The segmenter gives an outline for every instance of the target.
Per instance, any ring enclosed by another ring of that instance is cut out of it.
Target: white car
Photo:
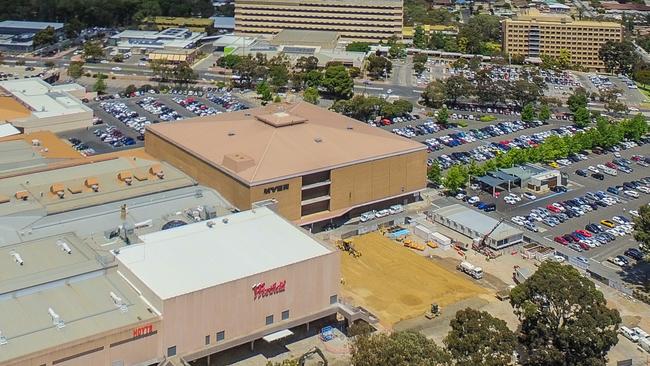
[[[458,193],[455,197],[456,199],[461,200],[464,198],[465,198],[466,195],[462,193]]]
[[[481,187],[477,184],[471,184],[470,187],[470,189],[475,190],[479,190],[480,188]]]
[[[525,224],[526,220],[524,217],[520,216],[515,216],[511,218],[511,221],[516,224],[522,226]]]
[[[476,203],[480,200],[478,196],[474,196],[469,199],[468,200],[467,202],[472,205]]]
[[[563,256],[557,255],[556,254],[553,258],[553,260],[559,263],[562,263],[566,261],[566,260]]]
[[[646,194],[650,194],[650,187],[642,186],[641,186],[636,189]]]
[[[635,191],[631,190],[627,190],[623,192],[625,193],[624,194],[629,197],[635,198],[639,198],[639,193]]]
[[[639,212],[636,210],[631,210],[630,209],[629,214],[635,217],[640,217]]]
[[[402,205],[393,205],[389,207],[390,214],[395,214],[400,213],[404,211],[404,209]]]
[[[592,172],[595,173],[599,173],[599,171],[596,167],[592,166],[589,166],[587,169]]]
[[[516,201],[517,202],[521,201],[521,197],[515,194],[512,193],[507,196],[508,197],[509,197]]]
[[[376,213],[376,217],[379,218],[387,216],[391,213],[390,212],[388,209],[384,209],[382,210],[381,210]]]
[[[614,216],[612,219],[612,221],[621,225],[626,224],[626,221],[622,219],[622,218],[618,216]]]
[[[541,216],[536,213],[532,213],[528,216],[531,218],[536,221],[541,221],[543,220]]]
[[[531,200],[535,200],[536,198],[537,197],[533,194],[528,192],[524,192],[526,193],[523,193],[523,196],[528,199]]]
[[[611,262],[620,267],[624,267],[625,265],[625,263],[620,259],[616,257],[610,259]]]
[[[605,170],[607,167],[606,166],[602,164],[598,164],[597,167],[598,169]]]
[[[121,68],[116,66],[116,67],[111,68],[111,70],[115,71],[119,71],[123,70]]]
[[[514,205],[518,202],[515,199],[509,196],[508,196],[504,198],[504,201],[509,204],[512,205]]]

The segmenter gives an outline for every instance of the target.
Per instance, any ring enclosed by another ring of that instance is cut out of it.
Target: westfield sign
[[[268,286],[263,282],[256,284],[252,286],[252,290],[254,295],[254,300],[262,298],[280,293],[285,291],[286,285],[286,280],[282,280],[284,281],[279,281],[272,284]]]

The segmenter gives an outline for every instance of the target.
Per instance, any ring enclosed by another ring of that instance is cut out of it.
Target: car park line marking
[[[360,85],[355,85],[355,88],[369,90],[384,90],[384,88],[380,87],[376,87]]]

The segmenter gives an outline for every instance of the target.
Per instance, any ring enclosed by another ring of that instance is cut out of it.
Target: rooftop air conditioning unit
[[[22,258],[19,253],[15,252],[16,251],[11,251],[10,254],[16,263],[23,267],[24,263],[24,262]]]
[[[68,254],[72,254],[72,251],[69,245],[63,240],[57,240],[57,246],[64,252]]]

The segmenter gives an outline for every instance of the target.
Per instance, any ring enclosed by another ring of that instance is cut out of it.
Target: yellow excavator
[[[353,242],[351,239],[341,239],[343,240],[338,240],[336,243],[337,247],[342,251],[348,252],[351,255],[356,258],[361,256],[361,252],[355,249]]]
[[[322,360],[322,361],[318,363],[323,366],[327,366],[328,362],[323,353],[318,347],[314,347],[301,356],[298,360],[298,365],[300,366],[304,366],[308,358],[315,354],[317,354]]]

